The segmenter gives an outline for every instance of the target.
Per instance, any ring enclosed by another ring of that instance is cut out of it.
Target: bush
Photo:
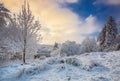
[[[50,55],[53,57],[58,56],[60,56],[60,49],[55,49],[57,50],[53,50]]]
[[[82,45],[83,50],[84,54],[86,52],[97,52],[98,51],[98,47],[95,39],[93,38],[87,38],[83,40]]]
[[[80,66],[81,65],[78,59],[76,58],[67,58],[66,61],[67,64],[70,64],[74,66]]]
[[[91,60],[87,60],[89,61],[84,62],[84,64],[82,64],[82,68],[87,71],[89,71],[95,67],[100,66],[99,64]]]
[[[78,44],[76,44],[76,42],[67,41],[61,45],[60,54],[60,56],[65,56],[78,55],[82,53],[82,50],[80,45]]]

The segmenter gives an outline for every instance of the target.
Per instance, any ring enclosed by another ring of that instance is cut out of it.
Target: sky
[[[28,0],[30,4],[30,8],[37,19],[38,17],[40,21],[42,26],[41,30],[41,33],[43,37],[42,43],[47,44],[53,44],[56,42],[60,43],[64,42],[68,40],[73,41],[77,41],[75,42],[80,43],[87,37],[97,37],[98,34],[104,26],[107,21],[108,16],[112,16],[115,18],[116,22],[117,23],[120,19],[120,0]],[[2,0],[0,1],[4,2],[5,6],[13,12],[15,13],[19,12],[22,4],[23,4],[23,0]]]

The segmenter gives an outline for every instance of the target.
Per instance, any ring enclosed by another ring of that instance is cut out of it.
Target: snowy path
[[[0,81],[120,81],[120,52],[111,52],[109,53],[91,53],[78,56],[65,57],[63,58],[58,57],[54,57],[47,59],[46,60],[22,66],[18,64],[11,65],[7,67],[0,68]]]

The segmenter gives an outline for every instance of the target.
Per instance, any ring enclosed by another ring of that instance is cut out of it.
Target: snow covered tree
[[[26,63],[26,54],[32,50],[28,50],[30,49],[34,49],[34,47],[35,49],[34,44],[36,44],[41,40],[41,36],[40,32],[41,26],[40,22],[37,20],[37,22],[32,14],[32,10],[31,12],[29,4],[26,0],[24,1],[24,5],[22,5],[22,8],[20,12],[17,16],[15,15],[14,14],[13,20],[14,21],[10,24],[12,29],[13,29],[14,33],[16,33],[16,37],[15,39],[23,44],[20,46],[22,47],[23,57],[23,63]]]
[[[6,27],[8,20],[11,20],[10,13],[10,11],[5,7],[3,3],[0,3],[0,33],[2,36],[3,33],[7,33],[5,34],[9,35],[8,32],[5,27]]]
[[[0,3],[0,28],[6,25],[6,19],[10,19],[10,14],[9,16],[10,11],[5,7],[3,3]]]
[[[6,25],[7,27],[7,22],[11,20],[10,15],[10,11],[5,7],[3,3],[0,3],[0,60],[4,60],[3,61],[7,60],[7,55],[9,54],[5,51],[9,51],[6,49],[8,49],[7,45],[5,43],[5,38],[7,41],[7,36],[10,36],[8,30],[7,32],[7,28]]]
[[[13,56],[16,52],[22,54],[23,54],[23,63],[26,63],[26,55],[31,54],[35,54],[35,51],[36,53],[38,49],[37,45],[39,41],[40,43],[41,39],[41,35],[40,33],[41,25],[40,23],[37,19],[36,21],[33,15],[32,16],[32,11],[30,9],[29,2],[28,4],[25,0],[24,5],[22,5],[22,8],[19,14],[17,14],[11,15],[10,11],[6,8],[4,7],[3,3],[0,3],[0,49],[4,48],[3,47],[9,51],[11,51],[11,54],[6,53],[7,55],[8,56],[12,54]],[[31,55],[30,55],[31,57],[33,56]]]
[[[108,19],[108,21],[104,28],[103,29],[100,33],[97,40],[98,40],[101,51],[106,50],[107,51],[109,51],[115,48],[112,46],[114,46],[116,42],[116,37],[118,33],[118,32],[115,21],[111,15]]]
[[[116,38],[116,46],[115,50],[120,50],[120,22],[119,20],[118,27],[118,32],[119,32]]]
[[[106,30],[106,25],[99,34],[97,39],[99,46],[99,50],[102,51],[104,50],[105,46],[105,42]]]
[[[22,34],[23,48],[23,63],[26,63],[25,59],[26,59],[25,55],[26,56],[28,45],[27,47],[28,43],[28,40],[29,42],[30,38],[34,36],[35,38],[35,40],[40,40],[41,36],[41,35],[38,36],[36,35],[40,33],[39,29],[40,31],[41,26],[39,22],[40,21],[35,21],[34,23],[34,16],[33,16],[28,3],[27,4],[25,0],[23,7],[22,5],[22,10],[18,16],[18,18],[19,26],[22,27]]]
[[[105,40],[106,44],[107,47],[114,45],[116,41],[116,37],[118,33],[115,21],[112,16],[110,16],[106,25],[106,42]]]
[[[9,10],[5,7],[3,3],[0,3],[0,32],[4,33],[4,37],[6,35],[11,39],[14,41],[15,41],[14,38],[15,37],[10,34],[13,32],[9,32],[8,28],[8,24],[12,22],[11,14]]]
[[[81,45],[83,49],[84,54],[86,52],[97,52],[98,51],[98,47],[95,39],[93,38],[86,37],[88,38],[84,39]]]
[[[120,50],[120,34],[118,34],[116,38],[116,43],[115,50]]]

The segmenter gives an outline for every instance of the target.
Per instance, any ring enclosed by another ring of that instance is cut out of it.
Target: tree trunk
[[[24,44],[23,53],[23,64],[27,63],[26,62],[26,40],[24,40]]]
[[[24,43],[23,52],[23,64],[26,64],[26,54],[27,42],[27,31],[25,31],[24,39]],[[25,28],[25,30],[26,30],[26,29]]]

